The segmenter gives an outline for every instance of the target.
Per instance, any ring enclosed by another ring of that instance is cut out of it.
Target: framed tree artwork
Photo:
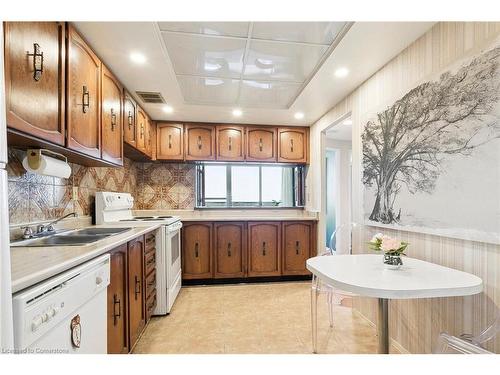
[[[500,39],[491,45],[473,56],[448,69],[438,76],[420,84],[374,116],[368,117],[362,135],[364,199],[365,224],[428,233],[483,242],[500,243]]]

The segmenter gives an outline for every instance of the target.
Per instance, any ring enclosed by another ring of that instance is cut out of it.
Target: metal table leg
[[[378,323],[377,327],[378,333],[378,354],[389,354],[389,332],[388,309],[388,299],[380,298],[378,300]]]

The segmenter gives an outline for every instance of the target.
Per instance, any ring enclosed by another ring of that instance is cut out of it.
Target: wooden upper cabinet
[[[7,123],[8,127],[13,128],[47,141],[61,145],[65,144],[65,101],[64,97],[65,77],[65,24],[61,22],[5,22],[4,36],[5,44],[5,78]]]
[[[127,296],[128,292],[127,287],[128,283],[127,244],[123,244],[117,248],[110,251],[110,284],[107,289],[107,350],[108,354],[128,353],[129,349],[128,336],[128,321]]]
[[[141,151],[146,152],[146,132],[147,120],[147,116],[143,109],[141,107],[137,106],[137,118],[136,141],[136,148]]]
[[[248,222],[248,276],[279,276],[281,273],[280,242],[281,222]]]
[[[153,147],[153,131],[154,123],[146,113],[146,117],[145,138],[145,153],[150,157],[152,157]]]
[[[102,159],[119,165],[123,165],[123,136],[122,132],[123,116],[123,88],[120,83],[106,67],[102,64],[102,112],[101,116],[102,120],[101,128],[102,132]]]
[[[277,149],[276,143],[277,133],[277,129],[272,127],[247,127],[246,146],[246,160],[253,161],[267,161],[271,162],[277,160]]]
[[[182,253],[181,257],[182,261],[182,277],[185,279],[203,279],[213,277],[212,260],[212,223],[186,223],[182,229]]]
[[[306,268],[306,261],[311,255],[314,244],[314,237],[313,232],[314,224],[311,222],[283,222],[282,232],[283,256],[282,275],[306,275],[310,273]]]
[[[278,162],[306,163],[308,154],[308,130],[305,128],[278,128]]]
[[[101,61],[70,24],[68,28],[67,50],[68,48],[67,73],[67,147],[71,149],[97,158],[101,158],[101,101],[100,97],[101,87]]]
[[[184,129],[182,124],[157,123],[157,154],[156,156],[158,160],[184,160],[184,143],[183,141]]]
[[[193,124],[185,124],[185,160],[215,160],[215,128],[213,125]]]
[[[124,135],[124,141],[130,145],[136,147],[136,139],[137,135],[136,128],[137,104],[136,103],[129,93],[125,92],[124,97],[124,113],[123,115],[124,119],[123,123]]]
[[[246,226],[244,222],[230,222],[226,223],[214,223],[215,252],[214,257],[215,262],[214,273],[214,278],[242,277],[246,276]]]
[[[245,132],[245,126],[229,125],[217,125],[216,128],[217,156],[217,160],[226,161],[243,161],[245,158],[244,146]]]
[[[144,278],[144,237],[142,236],[134,240],[133,240],[128,243],[128,289],[129,311],[129,347],[132,348],[136,342],[145,324],[145,313]]]

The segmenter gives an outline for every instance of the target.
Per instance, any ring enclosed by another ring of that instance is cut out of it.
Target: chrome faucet
[[[76,212],[72,212],[61,217],[46,224],[41,224],[36,227],[36,233],[33,233],[32,229],[28,226],[21,228],[24,229],[23,238],[28,239],[49,235],[55,233],[54,225],[60,221],[70,216],[76,217],[78,216]]]

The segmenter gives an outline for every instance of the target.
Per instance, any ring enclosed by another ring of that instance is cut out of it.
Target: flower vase
[[[386,269],[392,270],[396,270],[400,268],[403,264],[402,260],[400,255],[395,255],[387,254],[388,253],[384,254],[383,262],[385,266]]]

